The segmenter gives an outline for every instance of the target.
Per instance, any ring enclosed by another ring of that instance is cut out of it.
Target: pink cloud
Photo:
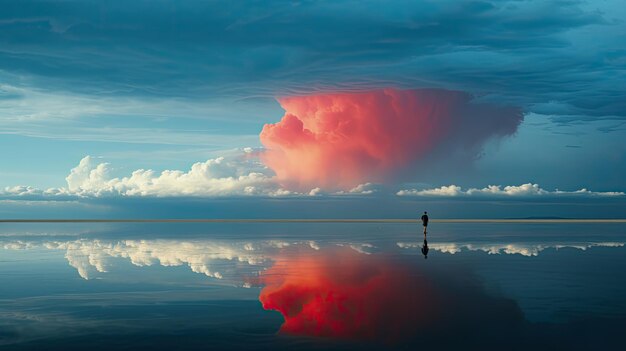
[[[261,156],[263,162],[275,172],[279,180],[284,186],[294,189],[309,189],[315,187],[330,189],[347,189],[366,182],[383,183],[400,178],[416,175],[416,169],[433,159],[434,155],[443,160],[449,155],[463,153],[465,158],[474,159],[484,142],[490,138],[513,134],[524,117],[518,108],[473,103],[470,94],[456,91],[434,90],[408,90],[384,89],[357,93],[330,93],[304,96],[284,97],[277,100],[286,112],[279,123],[265,125],[260,135],[261,142],[267,149]]]

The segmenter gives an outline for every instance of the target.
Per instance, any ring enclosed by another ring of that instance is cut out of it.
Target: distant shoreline
[[[0,223],[420,223],[420,219],[0,219]],[[563,223],[626,223],[626,219],[431,219],[430,223],[543,223],[547,224],[552,223],[556,224]]]

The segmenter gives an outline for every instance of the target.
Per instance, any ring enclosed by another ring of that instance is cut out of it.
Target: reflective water
[[[1,350],[108,349],[256,349],[260,348],[341,349],[413,349],[417,347],[504,349],[623,349],[622,335],[626,325],[626,227],[622,224],[432,224],[425,242],[421,229],[411,224],[276,224],[175,224],[1,224],[0,229],[0,346]]]

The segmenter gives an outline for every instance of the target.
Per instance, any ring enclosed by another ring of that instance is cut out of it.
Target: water
[[[164,349],[355,349],[413,349],[417,347],[504,349],[623,349],[621,336],[626,326],[626,227],[622,224],[432,224],[429,230],[427,259],[423,255],[424,236],[414,224],[370,223],[261,223],[25,224],[1,224],[0,229],[0,346],[1,350]]]

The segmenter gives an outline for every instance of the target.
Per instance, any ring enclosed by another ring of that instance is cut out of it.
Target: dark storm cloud
[[[0,72],[9,84],[103,95],[176,96],[193,99],[268,97],[329,90],[346,90],[390,86],[405,88],[443,88],[467,91],[489,100],[517,104],[529,111],[558,116],[563,123],[590,118],[626,118],[625,79],[626,52],[623,48],[623,24],[616,13],[598,10],[595,5],[577,1],[482,1],[410,1],[388,2],[368,1],[298,2],[276,1],[232,2],[126,1],[97,2],[85,1],[0,1]]]

